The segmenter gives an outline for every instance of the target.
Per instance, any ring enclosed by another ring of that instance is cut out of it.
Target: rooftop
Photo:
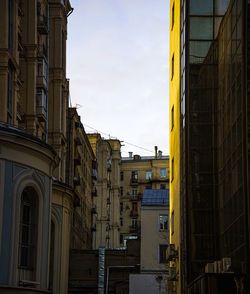
[[[169,206],[169,189],[145,189],[142,201],[142,206]]]
[[[167,155],[163,155],[159,157],[155,158],[155,156],[138,156],[134,155],[133,157],[122,157],[121,161],[132,161],[130,162],[140,161],[157,160],[164,160],[169,159],[169,156]]]

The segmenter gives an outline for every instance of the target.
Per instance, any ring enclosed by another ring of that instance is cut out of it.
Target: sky
[[[169,71],[169,0],[70,0],[74,11],[68,18],[67,56],[67,76],[70,80],[70,88],[71,106],[77,108],[86,132],[89,133],[99,131],[104,138],[116,138],[122,141],[122,156],[128,156],[129,151],[142,155],[154,155],[154,145],[165,155],[169,154],[169,108],[168,104],[169,92],[168,81]]]

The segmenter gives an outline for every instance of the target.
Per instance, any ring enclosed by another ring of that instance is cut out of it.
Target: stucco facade
[[[101,246],[105,246],[107,248],[115,248],[119,247],[119,223],[120,215],[119,211],[120,201],[119,186],[120,164],[121,157],[120,152],[121,145],[119,140],[106,140],[101,138],[100,134],[88,134],[89,141],[96,156],[97,164],[97,196],[95,200],[96,202],[96,216],[94,226],[95,230],[93,232],[93,249],[97,249]]]
[[[141,200],[145,189],[168,189],[169,185],[169,157],[156,152],[155,156],[144,156],[136,155],[128,157],[123,157],[121,163],[120,186],[120,246],[124,246],[124,240],[131,237],[140,237],[141,221]]]

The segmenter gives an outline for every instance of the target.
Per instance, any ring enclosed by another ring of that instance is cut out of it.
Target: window
[[[132,205],[132,210],[133,212],[137,212],[137,207],[138,209],[137,202],[133,202]]]
[[[174,232],[174,211],[172,211],[171,220],[171,234],[175,233]]]
[[[160,187],[160,189],[166,189],[166,184],[161,184]]]
[[[164,245],[166,244],[162,245],[160,243],[159,248],[159,263],[164,263],[168,262],[166,260],[166,251],[168,247],[168,245]]]
[[[120,195],[123,196],[123,187],[120,187]]]
[[[9,22],[8,27],[9,25],[8,39],[8,43],[10,52],[12,52],[13,46],[13,0],[9,0],[8,3],[9,1],[9,8],[8,6],[9,12]]]
[[[36,256],[37,234],[37,223],[38,219],[37,217],[38,213],[37,200],[37,195],[35,191],[32,187],[28,187],[24,189],[21,198],[21,204],[20,225],[20,229],[19,252],[19,267],[30,270],[34,270],[36,266]]]
[[[159,215],[159,230],[168,230],[168,215]]]
[[[151,171],[146,171],[146,178],[147,180],[151,179]]]
[[[7,100],[8,98],[7,103],[8,110],[7,117],[7,122],[10,123],[11,123],[12,113],[12,72],[10,68],[9,67],[8,80],[8,87]]]
[[[173,130],[174,126],[174,106],[172,106],[171,113],[171,130]]]
[[[133,199],[137,198],[137,189],[133,188],[132,191],[132,198],[135,198]]]
[[[62,49],[61,47],[61,55],[62,53],[61,60],[62,68],[64,68],[64,62],[65,48],[65,38],[64,33],[62,30],[62,34],[61,39],[62,37],[61,42],[62,42],[61,45]]]
[[[160,168],[160,177],[162,178],[166,177],[166,168],[162,168],[161,170]]]
[[[171,27],[173,30],[174,22],[174,13],[175,9],[174,11],[175,5],[175,3],[173,3],[172,10],[172,23]]]
[[[123,202],[120,202],[120,213],[124,212],[123,211]]]
[[[147,189],[152,189],[152,186],[150,185],[148,185],[144,188]]]
[[[61,87],[61,130],[63,133],[64,125],[64,89],[65,88]]]
[[[174,176],[174,158],[172,158],[171,167],[171,179],[173,182]]]
[[[123,218],[120,218],[120,225],[122,228],[123,224]]]
[[[138,171],[132,171],[132,182],[137,182],[138,178]]]
[[[120,234],[120,244],[123,244],[123,235]]]
[[[173,53],[172,60],[172,72],[171,79],[173,79],[174,73],[174,55]]]
[[[120,173],[120,179],[122,182],[124,178],[124,174],[123,171],[121,172]]]
[[[132,218],[131,222],[132,228],[137,228],[137,218]]]

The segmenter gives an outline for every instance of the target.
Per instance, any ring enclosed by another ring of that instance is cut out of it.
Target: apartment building
[[[1,92],[0,127],[0,147],[1,151],[0,166],[0,216],[0,261],[1,265],[0,274],[0,288],[5,293],[38,293],[46,293],[51,290],[55,293],[67,293],[68,281],[68,272],[72,208],[77,198],[75,191],[66,181],[66,152],[67,148],[66,131],[66,119],[68,103],[68,81],[65,76],[67,27],[67,19],[72,10],[69,0],[56,0],[52,1],[44,0],[24,1],[20,0],[3,0],[0,4],[0,88]]]
[[[240,287],[245,292],[249,291],[249,223],[250,214],[249,207],[248,127],[249,123],[248,87],[249,39],[249,5],[247,1],[238,0],[212,1],[175,1],[170,2],[171,19],[170,36],[170,160],[171,183],[170,188],[170,243],[173,244],[167,255],[174,273],[167,281],[168,293],[221,293],[236,293]],[[204,283],[208,286],[203,288]]]
[[[97,185],[96,210],[96,214],[93,233],[93,249],[97,249],[101,246],[108,248],[116,248],[120,247],[119,240],[119,223],[120,215],[119,211],[120,201],[119,186],[120,164],[121,156],[120,151],[121,145],[119,140],[104,140],[97,132],[96,134],[88,134],[89,140],[97,160]]]
[[[141,226],[141,203],[143,194],[145,189],[168,189],[169,185],[169,157],[162,154],[156,147],[155,152],[155,156],[144,156],[129,154],[129,157],[123,157],[121,161],[120,186],[120,247],[124,246],[124,240],[131,238],[140,238]]]

